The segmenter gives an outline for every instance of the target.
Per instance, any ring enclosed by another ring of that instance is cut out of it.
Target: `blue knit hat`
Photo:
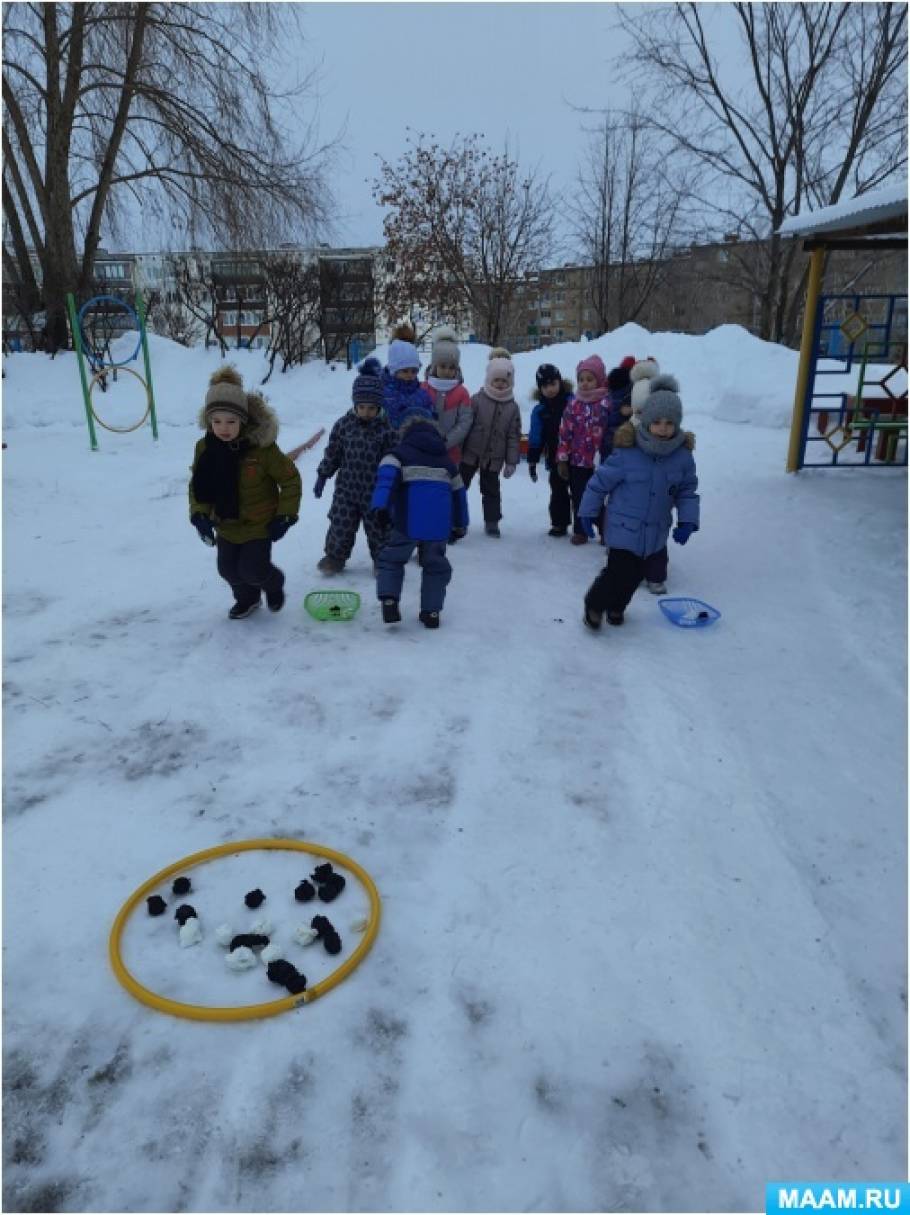
[[[389,344],[388,369],[390,374],[395,375],[398,371],[409,368],[420,370],[420,357],[416,348],[412,343],[399,339],[395,339]]]
[[[362,373],[355,377],[352,387],[352,400],[355,405],[360,403],[373,404],[381,409],[384,399],[382,379],[377,375]]]

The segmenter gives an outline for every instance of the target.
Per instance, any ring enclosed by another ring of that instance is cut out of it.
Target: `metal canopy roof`
[[[820,237],[873,236],[891,233],[907,233],[908,189],[905,181],[901,186],[873,191],[828,207],[787,218],[778,230],[779,235],[797,237]]]

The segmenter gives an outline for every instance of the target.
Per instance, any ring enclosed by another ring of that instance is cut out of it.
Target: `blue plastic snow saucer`
[[[721,614],[717,609],[697,598],[662,598],[658,601],[661,611],[673,624],[683,628],[695,628],[707,626],[720,618]]]

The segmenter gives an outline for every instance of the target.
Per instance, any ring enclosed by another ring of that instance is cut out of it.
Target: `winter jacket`
[[[545,461],[545,467],[549,470],[555,466],[560,424],[565,409],[573,400],[571,383],[563,378],[559,394],[553,398],[547,398],[542,396],[539,388],[534,391],[533,398],[537,402],[532,411],[529,427],[528,450],[528,465],[535,465],[540,461],[542,454]]]
[[[459,472],[447,454],[445,443],[434,422],[417,417],[407,421],[397,446],[380,462],[370,509],[388,509],[395,529],[414,541],[447,541],[453,528],[468,528],[467,495]]]
[[[405,413],[412,410],[421,410],[429,419],[435,419],[435,411],[433,401],[416,379],[409,381],[401,380],[390,374],[387,368],[382,372],[385,411],[389,421],[395,430],[399,429]]]
[[[195,498],[191,478],[189,492],[189,515],[201,513],[211,518],[220,537],[232,543],[240,544],[252,539],[267,539],[267,524],[278,515],[298,516],[302,490],[300,475],[293,461],[280,451],[276,443],[279,428],[276,414],[257,393],[248,393],[249,419],[241,428],[239,440],[246,440],[248,446],[240,458],[239,516],[237,520],[218,520],[211,504],[200,502]],[[206,442],[204,437],[196,443],[191,471],[193,474]],[[199,415],[199,425],[207,429],[204,406]]]
[[[375,483],[376,471],[383,456],[393,449],[397,440],[396,432],[383,414],[366,421],[358,419],[355,409],[351,409],[334,423],[324,455],[317,469],[317,476],[328,479],[338,472],[334,494],[364,511],[368,506]]]
[[[608,388],[606,403],[606,414],[605,425],[601,443],[601,459],[605,460],[613,449],[615,433],[627,420],[631,415],[628,411],[624,416],[622,412],[623,408],[631,411],[631,402],[632,386],[630,382],[623,389]]]
[[[600,450],[604,432],[607,412],[605,397],[586,403],[577,397],[565,409],[559,431],[559,439],[556,456],[558,462],[565,462],[578,467],[593,468]]]
[[[520,463],[521,419],[518,404],[512,399],[502,402],[496,401],[482,389],[471,398],[473,410],[473,423],[463,446],[462,459],[464,463],[499,472],[505,463],[516,466]]]
[[[422,387],[434,405],[436,421],[445,442],[450,457],[456,465],[461,462],[461,446],[472,426],[473,416],[471,397],[464,385],[460,384],[447,391],[435,389],[425,380]]]
[[[578,512],[580,517],[598,518],[605,498],[609,497],[605,542],[607,547],[629,550],[644,558],[664,548],[672,521],[671,508],[676,507],[678,522],[699,525],[699,499],[694,458],[685,443],[666,456],[650,456],[637,445],[616,449],[596,471],[586,487]]]

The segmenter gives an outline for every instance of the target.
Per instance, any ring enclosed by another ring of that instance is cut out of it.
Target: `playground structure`
[[[78,363],[91,448],[94,452],[99,449],[95,424],[114,433],[129,433],[140,428],[149,419],[154,441],[158,438],[157,422],[143,298],[137,291],[134,307],[125,299],[108,295],[91,297],[77,311],[74,295],[68,294],[67,301],[71,330]],[[92,395],[97,386],[106,393],[109,379],[116,384],[119,371],[137,379],[144,388],[145,408],[138,420],[126,426],[113,424],[103,419],[96,410]],[[127,359],[115,360],[111,348],[112,339],[134,329],[137,333],[136,345]],[[141,350],[143,358],[144,376],[128,365],[138,359]]]
[[[908,464],[907,355],[907,294],[821,293],[826,257],[840,249],[907,249],[907,187],[900,190],[880,191],[784,222],[780,234],[803,236],[810,262],[799,367],[786,470],[791,473],[806,467],[891,467]],[[833,377],[855,376],[855,391],[831,390]]]

